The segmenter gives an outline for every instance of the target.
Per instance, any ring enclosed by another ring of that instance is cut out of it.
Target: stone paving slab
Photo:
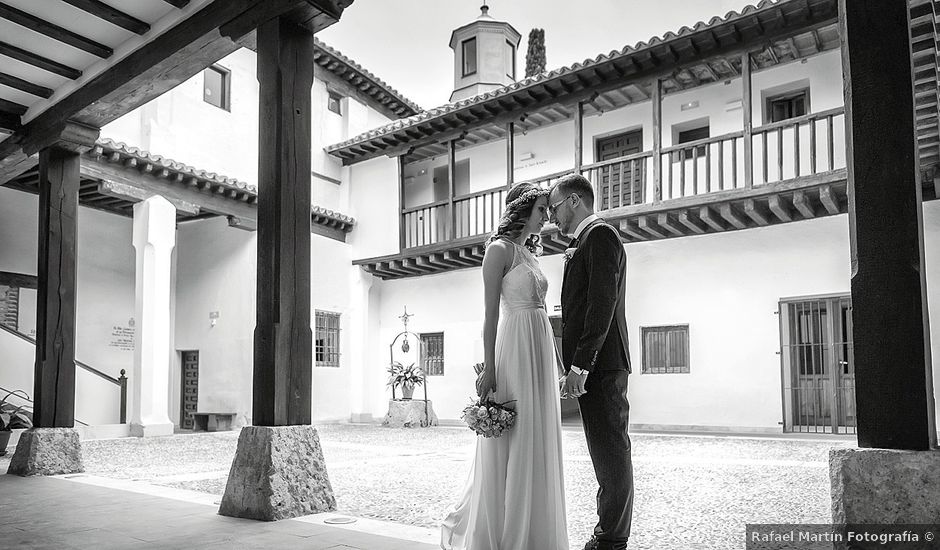
[[[0,524],[0,546],[25,550],[93,549],[98,550],[131,548],[190,549],[214,548],[247,549],[293,548],[312,550],[342,549],[379,550],[431,550],[437,546],[338,528],[308,521],[284,520],[277,522],[262,522],[218,516],[216,507],[73,481],[62,476],[24,478],[12,475],[0,475],[0,508],[3,512],[3,520]]]

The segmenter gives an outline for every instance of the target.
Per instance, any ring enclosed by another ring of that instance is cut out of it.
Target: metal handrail
[[[121,369],[119,378],[115,378],[103,372],[77,360],[74,360],[75,365],[119,387],[121,394],[120,423],[126,423],[127,387],[127,379],[125,369]],[[35,339],[7,326],[0,324],[0,329],[35,346],[38,344]],[[77,420],[76,422],[87,425]]]

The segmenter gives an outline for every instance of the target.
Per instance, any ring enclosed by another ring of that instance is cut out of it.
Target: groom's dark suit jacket
[[[624,370],[631,372],[625,311],[626,269],[626,255],[617,231],[603,220],[598,219],[587,226],[576,241],[570,246],[578,248],[566,263],[561,295],[562,315],[562,357],[566,372],[573,365],[586,370]]]

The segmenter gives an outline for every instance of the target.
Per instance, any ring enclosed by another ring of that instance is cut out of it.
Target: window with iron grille
[[[420,354],[421,367],[427,375],[434,376],[444,375],[444,336],[441,331],[440,333],[426,333],[420,335],[421,347],[421,356]]]
[[[18,330],[18,316],[19,294],[19,288],[14,286],[0,285],[0,324],[14,330]]]
[[[340,313],[316,310],[315,315],[315,363],[317,367],[340,367]]]
[[[642,333],[643,359],[642,372],[652,374],[675,373],[690,373],[689,356],[689,342],[688,325],[676,325],[674,326],[642,327]]]
[[[231,74],[229,70],[217,65],[213,65],[204,70],[204,101],[219,108],[230,111],[230,84]]]

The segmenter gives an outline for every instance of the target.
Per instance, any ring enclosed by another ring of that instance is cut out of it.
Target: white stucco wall
[[[121,348],[115,330],[128,329],[134,316],[134,253],[131,242],[132,223],[130,219],[81,207],[78,212],[76,315],[76,359],[117,379],[122,368],[130,372],[133,361],[133,351]],[[0,250],[0,270],[34,275],[37,271],[38,237],[38,196],[0,187]],[[118,387],[80,368],[76,375],[76,419],[91,424],[118,423],[120,394]],[[0,340],[0,385],[12,389],[23,389],[32,396],[35,347],[4,333]],[[25,299],[21,302],[20,331],[35,336],[35,291],[23,291]]]
[[[349,184],[350,207],[348,214],[361,221],[347,237],[347,242],[352,248],[352,257],[357,259],[383,256],[398,253],[400,248],[399,241],[399,187],[398,160],[385,157],[380,157],[354,165],[349,168]]]

